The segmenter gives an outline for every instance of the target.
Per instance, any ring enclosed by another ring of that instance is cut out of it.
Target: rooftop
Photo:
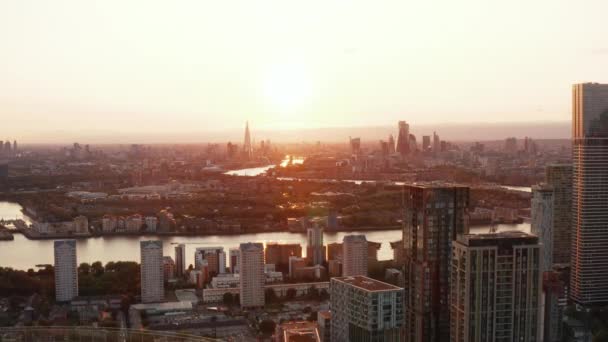
[[[520,231],[513,230],[511,231],[506,231],[494,233],[480,234],[466,234],[458,236],[457,241],[459,243],[468,246],[491,246],[500,244],[501,245],[507,244],[511,245],[534,244],[538,244],[538,237],[535,235]]]
[[[336,277],[331,279],[332,282],[337,281],[350,284],[351,285],[362,289],[369,292],[388,291],[398,290],[402,290],[402,288],[370,278],[363,276],[350,276],[348,277]]]

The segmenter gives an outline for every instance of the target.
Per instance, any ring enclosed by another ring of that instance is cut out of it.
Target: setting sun
[[[292,113],[296,110],[308,100],[312,91],[312,84],[309,73],[305,66],[301,63],[290,61],[272,65],[266,72],[263,86],[264,94],[272,107],[284,114]]]

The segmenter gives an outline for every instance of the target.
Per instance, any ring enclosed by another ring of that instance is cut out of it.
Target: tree
[[[294,299],[296,297],[297,293],[296,289],[292,288],[289,288],[286,293],[286,298],[289,300]]]
[[[268,335],[272,335],[274,333],[276,325],[274,321],[270,320],[263,320],[259,325],[259,329],[261,333],[268,336]]]
[[[316,322],[318,317],[318,315],[317,311],[312,311],[308,317],[307,320],[312,322]]]
[[[90,273],[91,267],[88,263],[84,262],[85,263],[81,263],[78,268],[79,272],[88,275]]]
[[[99,276],[103,274],[104,272],[104,268],[101,262],[100,261],[96,261],[91,265],[91,269],[92,273],[96,276]]]
[[[331,297],[326,289],[321,289],[319,292],[319,299],[325,301],[323,300],[327,300]]]
[[[223,303],[226,305],[232,305],[234,300],[234,296],[231,293],[227,292],[228,293],[224,293],[223,298]]]

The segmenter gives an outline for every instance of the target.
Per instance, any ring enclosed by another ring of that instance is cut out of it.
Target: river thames
[[[77,254],[79,263],[99,261],[106,263],[110,261],[139,261],[139,241],[154,239],[159,239],[163,241],[164,254],[174,257],[174,243],[186,243],[187,258],[193,262],[195,247],[216,246],[222,247],[227,250],[245,242],[260,242],[265,244],[269,242],[290,243],[301,243],[305,254],[306,234],[285,232],[275,232],[219,236],[190,236],[186,237],[178,236],[133,236],[97,237],[77,240]],[[36,264],[53,264],[53,240],[30,240],[19,234],[15,234],[15,239],[11,241],[0,241],[0,266],[21,269],[33,268]],[[381,246],[378,256],[380,260],[392,259],[392,250],[389,243],[401,239],[403,233],[399,230],[380,231],[330,232],[324,233],[324,243],[341,242],[343,237],[350,234],[364,234],[369,241],[380,242]],[[0,202],[0,219],[28,218],[22,214],[20,205],[7,202]],[[498,231],[513,230],[529,231],[530,224],[524,223],[515,225],[504,224],[492,226]],[[491,226],[471,227],[471,233],[481,233],[490,231]]]

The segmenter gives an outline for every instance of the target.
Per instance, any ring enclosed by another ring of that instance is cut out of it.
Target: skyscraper
[[[441,152],[441,141],[439,137],[440,136],[435,133],[437,132],[433,132],[433,144],[432,149],[433,153],[437,153]]]
[[[323,243],[323,230],[316,222],[312,225],[314,226],[307,229],[307,257],[313,265],[321,265],[325,260],[325,249]]]
[[[423,152],[427,152],[431,150],[431,137],[427,135],[425,135],[421,138],[423,138],[422,143],[422,150]]]
[[[363,276],[355,276],[351,277],[333,277],[330,282],[331,304],[331,341],[370,341],[401,342],[400,330],[404,320],[403,307],[404,289],[396,286],[382,282]]]
[[[543,271],[547,271],[551,270],[553,264],[554,236],[554,227],[553,223],[554,211],[554,205],[553,188],[545,184],[533,186],[532,189],[531,212],[531,233],[537,235],[543,245],[543,253],[542,257],[543,261]]]
[[[141,241],[140,244],[141,282],[141,299],[143,303],[162,302],[164,298],[163,251],[162,241]]]
[[[179,277],[183,277],[185,269],[186,269],[186,248],[185,244],[180,244],[176,246],[175,247],[175,268],[176,276]]]
[[[398,136],[396,146],[396,152],[400,153],[403,156],[407,155],[410,151],[409,143],[410,139],[409,126],[406,121],[398,121]]]
[[[365,235],[348,235],[343,238],[342,248],[343,248],[342,252],[343,276],[367,276],[368,272],[368,244]]]
[[[396,151],[395,141],[393,135],[391,134],[388,139],[388,146],[389,154],[394,154]]]
[[[450,321],[449,312],[449,268],[453,242],[459,234],[468,233],[467,215],[469,200],[469,188],[465,187],[430,183],[426,185],[415,185],[405,186],[404,192],[405,200],[405,221],[403,235],[404,281],[408,291],[406,299],[406,320],[405,337],[407,342],[440,342],[449,340]]]
[[[553,191],[553,247],[552,258],[554,264],[569,264],[571,255],[570,251],[571,243],[572,219],[572,164],[553,164],[546,167],[546,177],[545,181],[547,185],[552,187]]]
[[[608,183],[606,179],[608,170],[608,84],[587,83],[573,85],[573,200],[572,221],[573,225],[570,296],[573,301],[584,306],[608,304]]]
[[[69,301],[78,296],[78,280],[77,263],[76,240],[56,240],[54,243],[54,263],[55,281],[56,301],[61,302]]]
[[[536,236],[517,231],[511,231],[494,234],[464,235],[459,236],[453,247],[453,257],[451,265],[450,341],[455,342],[527,341],[540,341],[541,333],[541,297],[542,275],[541,269],[542,259],[540,255],[542,249]]]
[[[248,122],[246,122],[245,134],[244,138],[243,153],[245,158],[248,159],[252,158],[253,152],[252,148],[250,132]]]
[[[264,293],[265,276],[264,273],[264,249],[262,243],[241,243],[239,249],[241,258],[240,281],[240,304],[242,308],[255,307],[263,307],[265,302]]]

